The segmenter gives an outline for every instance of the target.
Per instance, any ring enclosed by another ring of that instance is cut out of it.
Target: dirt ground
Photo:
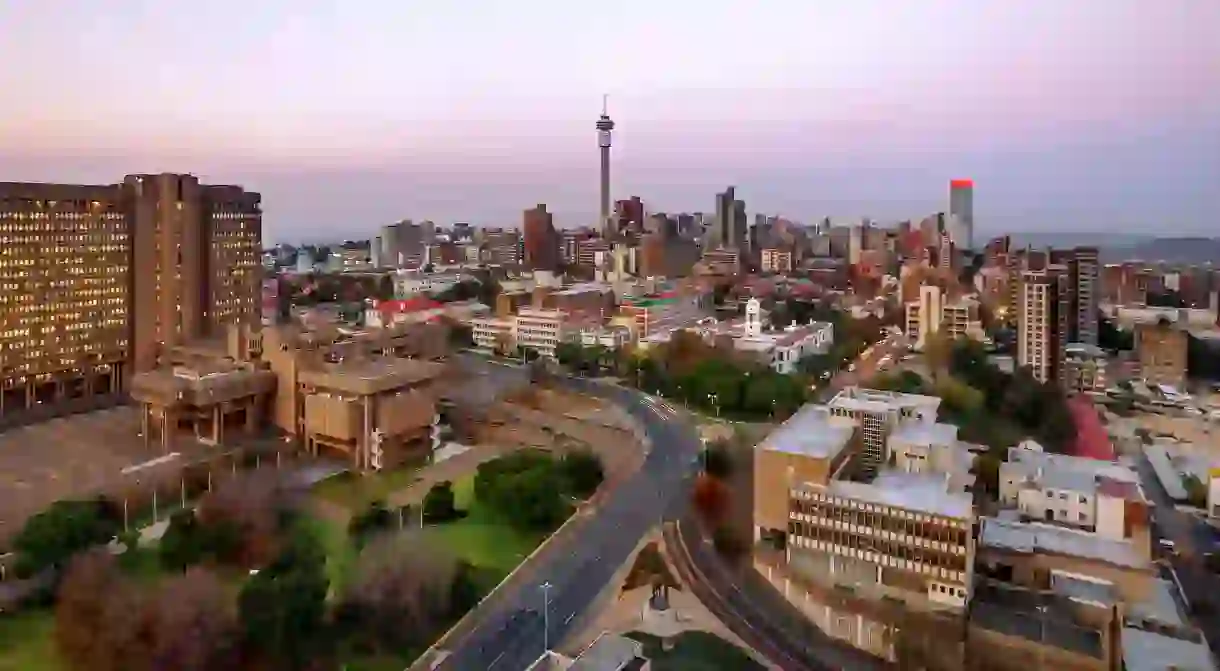
[[[133,482],[137,477],[143,479],[172,476],[189,457],[185,452],[178,458],[132,470],[132,467],[163,456],[158,445],[145,446],[140,434],[139,412],[135,407],[125,406],[95,412],[54,419],[0,433],[0,548],[21,528],[27,518],[59,499],[105,491]]]

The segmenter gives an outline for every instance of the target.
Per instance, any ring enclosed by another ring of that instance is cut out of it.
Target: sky
[[[594,125],[605,93],[614,119],[613,198],[641,195],[650,211],[713,211],[714,193],[733,183],[751,213],[780,214],[799,221],[918,218],[946,207],[948,179],[973,178],[978,231],[1109,231],[1216,235],[1220,193],[1220,2],[1212,0],[768,0],[761,2],[718,0],[449,0],[245,0],[9,0],[0,2],[0,181],[114,182],[133,172],[191,172],[211,183],[235,183],[263,193],[265,236],[270,242],[365,237],[399,218],[516,226],[524,209],[547,202],[560,226],[592,224],[597,211],[598,159]]]

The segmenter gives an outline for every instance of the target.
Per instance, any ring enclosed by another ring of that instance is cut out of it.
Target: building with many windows
[[[236,186],[208,186],[189,174],[131,175],[113,186],[0,182],[0,312],[6,325],[1,329],[0,416],[39,408],[44,414],[74,400],[123,391],[134,372],[153,368],[169,348],[192,339],[217,334],[228,324],[254,324],[261,320],[261,213],[260,196]]]

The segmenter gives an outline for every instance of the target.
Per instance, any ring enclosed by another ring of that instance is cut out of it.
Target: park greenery
[[[692,331],[676,330],[668,342],[643,350],[631,347],[613,349],[598,345],[585,346],[575,342],[564,342],[557,347],[556,360],[574,374],[590,377],[605,375],[617,377],[625,383],[682,403],[701,413],[734,420],[755,421],[778,420],[788,417],[809,399],[809,392],[823,383],[882,336],[882,321],[876,318],[857,319],[826,304],[790,299],[768,304],[773,325],[804,324],[810,321],[826,321],[834,324],[835,342],[826,353],[810,355],[798,363],[799,372],[791,375],[780,374],[746,354],[735,351],[730,344],[709,343]]]
[[[555,458],[544,452],[519,452],[484,463],[467,487],[439,481],[429,490],[417,512],[404,514],[378,501],[354,517],[346,530],[339,528],[337,544],[301,504],[300,491],[287,487],[273,474],[245,474],[219,484],[193,508],[175,512],[160,540],[141,547],[138,531],[122,532],[121,517],[106,499],[60,501],[30,519],[13,540],[22,576],[55,575],[47,594],[50,612],[36,600],[27,603],[24,616],[50,618],[48,661],[29,668],[137,671],[160,669],[314,669],[403,668],[471,608],[543,537],[569,516],[575,502],[592,494],[604,478],[601,461],[592,452],[576,450]],[[447,540],[502,527],[521,530],[522,543],[489,542],[512,546],[507,560],[472,557]],[[335,572],[340,555],[351,561]]]

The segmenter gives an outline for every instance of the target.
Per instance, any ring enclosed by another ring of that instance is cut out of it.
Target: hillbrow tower
[[[610,171],[610,152],[612,141],[612,134],[615,124],[608,115],[608,96],[604,95],[602,112],[596,124],[600,154],[600,224],[604,237],[612,237],[613,229],[611,218]]]

